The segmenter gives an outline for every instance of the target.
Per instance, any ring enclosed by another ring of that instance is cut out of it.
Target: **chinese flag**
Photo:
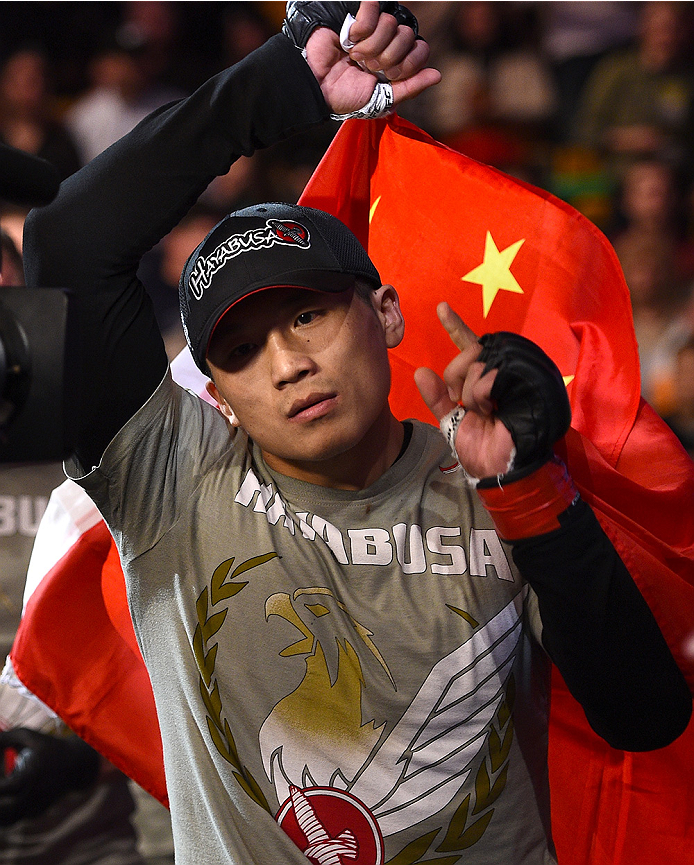
[[[694,626],[694,465],[666,426],[640,398],[639,366],[628,292],[614,251],[599,230],[570,206],[548,194],[452,151],[397,116],[373,122],[345,122],[303,194],[301,203],[329,211],[349,225],[368,250],[384,282],[393,284],[399,292],[406,322],[405,341],[392,352],[393,383],[391,401],[395,415],[433,421],[413,382],[413,370],[425,364],[440,373],[456,352],[434,313],[438,302],[445,299],[477,334],[511,329],[535,341],[555,360],[566,381],[573,412],[572,427],[559,448],[579,489],[597,515],[651,607],[680,666],[694,687],[694,662],[684,648]],[[550,754],[554,835],[561,865],[643,865],[694,862],[694,723],[671,747],[648,753],[616,752],[590,730],[581,709],[556,674],[553,684]]]

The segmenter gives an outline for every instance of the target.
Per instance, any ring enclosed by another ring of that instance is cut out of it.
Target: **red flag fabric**
[[[24,686],[67,723],[80,736],[164,804],[168,805],[161,738],[150,681],[136,640],[127,603],[124,580],[116,546],[98,510],[83,490],[70,480],[55,489],[39,527],[28,572],[23,615],[10,656],[15,675]],[[182,386],[192,390],[208,402],[213,402],[205,390],[206,378],[197,370],[187,349],[172,362],[172,376]]]
[[[137,645],[125,598],[124,582],[117,551],[106,525],[100,517],[94,525],[79,533],[69,548],[46,573],[26,604],[23,617],[11,654],[15,674],[25,686],[55,712],[88,743],[165,804],[168,800],[164,778],[162,745],[149,677]],[[59,490],[65,498],[85,493],[67,481]]]
[[[398,288],[407,323],[405,340],[392,356],[393,381],[392,404],[396,416],[432,420],[413,383],[412,372],[423,364],[440,372],[455,352],[435,317],[436,302],[446,299],[477,333],[505,329],[520,332],[543,346],[564,374],[573,410],[573,426],[560,448],[577,484],[618,549],[655,614],[682,669],[694,686],[694,663],[683,647],[694,622],[694,466],[666,427],[640,398],[638,360],[627,290],[612,248],[594,226],[562,201],[447,149],[396,115],[385,120],[345,122],[307,188],[301,202],[332,212],[346,222],[362,240],[384,279]],[[158,729],[124,600],[121,574],[101,525],[88,540],[90,568],[69,553],[29,602],[12,655],[19,678],[75,729],[146,788],[165,801],[160,747],[144,737],[144,728]],[[628,754],[611,749],[593,733],[557,675],[553,683],[550,752],[554,835],[562,865],[632,865],[694,862],[694,803],[692,795],[694,722],[673,746],[648,754]],[[95,612],[78,615],[67,631],[50,624],[78,594]],[[67,581],[64,589],[48,589],[61,572]],[[68,635],[69,646],[58,652],[59,631]],[[95,674],[98,664],[119,676]]]
[[[384,282],[396,285],[407,324],[404,341],[392,354],[393,384],[391,402],[395,415],[433,421],[413,383],[413,370],[425,364],[440,373],[456,351],[437,322],[435,304],[445,299],[477,334],[510,329],[533,339],[554,359],[564,376],[572,406],[572,427],[559,448],[581,493],[592,506],[651,607],[690,685],[694,686],[694,663],[685,646],[694,626],[694,465],[666,426],[640,398],[639,366],[628,291],[613,249],[596,227],[570,206],[548,194],[450,150],[398,116],[370,123],[345,122],[302,196],[301,203],[329,211],[350,225],[368,250]],[[670,747],[642,755],[612,750],[590,730],[582,711],[557,674],[553,681],[550,745],[553,829],[561,865],[629,865],[694,862],[694,724]]]

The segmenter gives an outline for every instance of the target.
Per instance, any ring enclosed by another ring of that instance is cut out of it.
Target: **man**
[[[614,550],[551,451],[570,421],[565,392],[555,366],[536,346],[512,334],[489,335],[480,344],[444,303],[439,317],[460,351],[441,380],[431,370],[418,372],[419,387],[449,437],[424,424],[397,422],[388,408],[388,350],[402,338],[404,324],[395,289],[386,284],[345,226],[321,211],[278,204],[259,205],[226,217],[194,252],[181,279],[182,317],[193,359],[207,373],[220,413],[171,383],[153,317],[135,273],[140,256],[180,218],[214,175],[226,172],[234,158],[323,119],[398,102],[437,81],[405,10],[393,9],[405,24],[372,3],[361,3],[355,21],[342,26],[346,4],[289,4],[285,32],[181,102],[157,113],[65,184],[55,204],[30,216],[26,236],[29,280],[46,285],[69,282],[76,294],[83,359],[80,429],[68,471],[94,497],[119,545],[136,635],[150,674],[160,722],[178,863],[356,862],[552,862],[546,769],[548,650],[597,730],[617,748],[660,748],[680,734],[691,714],[691,697],[647,608]]]

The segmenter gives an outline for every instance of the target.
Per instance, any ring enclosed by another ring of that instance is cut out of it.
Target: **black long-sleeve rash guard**
[[[646,602],[588,504],[580,500],[560,517],[561,528],[548,534],[514,543],[512,552],[515,563],[537,594],[543,629],[543,644],[562,674],[571,693],[580,702],[593,729],[616,749],[636,751],[651,750],[669,745],[687,727],[692,711],[692,695]]]
[[[97,465],[110,439],[153,393],[166,371],[166,356],[148,295],[135,274],[142,256],[176,225],[215,176],[225,174],[235,160],[328,118],[329,111],[313,73],[299,52],[283,34],[278,34],[246,59],[206,82],[191,96],[154,112],[131,132],[62,184],[58,198],[48,206],[31,212],[25,228],[26,276],[28,285],[69,288],[73,295],[79,354],[77,376],[71,391],[77,423],[75,451],[84,466]]]
[[[74,292],[81,360],[73,390],[78,423],[75,451],[85,469],[97,464],[109,440],[154,392],[166,369],[166,357],[149,299],[135,274],[141,257],[179,221],[214,176],[225,173],[235,159],[324,120],[330,112],[309,66],[281,33],[243,61],[207,82],[192,96],[155,112],[128,135],[63,184],[59,196],[50,206],[31,212],[25,231],[26,276],[30,286],[67,287]],[[689,721],[691,695],[648,608],[613,547],[586,504],[570,510],[563,527],[553,533],[516,544],[512,553],[521,573],[538,594],[547,649],[596,730],[615,747],[637,750],[661,747],[679,735]]]

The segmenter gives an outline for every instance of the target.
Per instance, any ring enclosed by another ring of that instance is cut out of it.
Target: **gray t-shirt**
[[[358,493],[317,487],[271,472],[246,434],[232,430],[217,411],[166,377],[156,393],[111,442],[99,466],[80,479],[109,524],[121,552],[135,630],[151,677],[160,722],[178,865],[298,863],[419,863],[552,863],[546,761],[549,663],[537,641],[537,606],[474,492],[466,487],[438,430],[416,421],[407,451],[374,485]]]

